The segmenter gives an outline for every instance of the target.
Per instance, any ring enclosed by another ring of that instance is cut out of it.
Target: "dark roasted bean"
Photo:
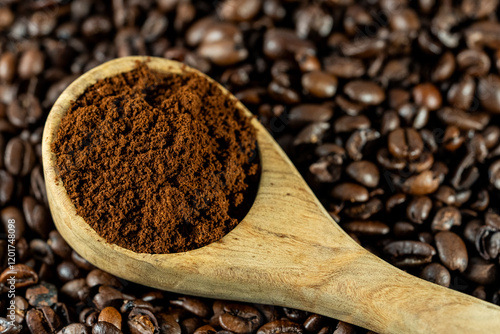
[[[333,115],[332,109],[325,106],[312,104],[302,104],[291,108],[289,115],[289,121],[291,126],[297,126],[302,125],[309,122],[321,122],[328,121]]]
[[[460,226],[462,219],[460,211],[456,207],[448,206],[439,209],[434,217],[432,222],[431,227],[433,231],[448,231],[454,226]]]
[[[419,158],[422,153],[424,146],[424,144],[420,135],[417,131],[411,128],[404,129],[400,128],[391,132],[388,137],[388,148],[392,155],[396,157],[396,158],[414,160]]]
[[[449,231],[445,231],[435,234],[435,241],[438,254],[441,261],[449,270],[458,270],[462,273],[467,268],[468,262],[468,256],[466,247],[464,243],[460,237],[454,233]]]
[[[57,288],[52,284],[45,282],[41,282],[40,284],[33,286],[29,287],[26,291],[26,299],[28,300],[29,304],[35,307],[42,306],[51,306],[57,302]]]
[[[429,197],[425,196],[417,196],[408,204],[406,212],[407,212],[407,218],[414,223],[421,224],[427,219],[432,208],[432,201]]]
[[[344,93],[350,98],[355,101],[360,102],[364,104],[371,105],[377,105],[381,103],[385,98],[385,94],[381,87],[376,84],[372,82],[359,80],[354,80],[345,85],[344,89]]]
[[[92,287],[100,285],[107,285],[120,288],[122,285],[118,279],[112,275],[99,269],[94,269],[88,274],[86,278],[87,284],[90,287]]]
[[[275,320],[277,321],[270,322],[264,325],[258,329],[257,334],[269,334],[280,333],[299,334],[303,334],[303,330],[301,326],[294,322],[287,320]]]
[[[474,257],[469,260],[469,263],[467,269],[464,273],[465,277],[475,283],[480,284],[486,285],[495,282],[498,276],[498,269],[495,264],[478,257]]]
[[[177,305],[183,307],[183,308],[197,316],[205,318],[209,316],[211,312],[209,307],[204,302],[199,299],[190,297],[183,297],[179,299],[169,302],[173,305]]]
[[[25,225],[26,225],[24,217],[22,213],[18,208],[13,206],[5,207],[0,211],[0,219],[2,223],[4,230],[9,233],[13,230],[14,235],[16,240],[18,240],[23,236],[25,229]]]
[[[369,161],[355,161],[348,165],[346,169],[346,173],[355,180],[365,186],[374,188],[378,185],[380,178],[379,170],[376,165]]]
[[[11,174],[16,175],[24,176],[28,174],[32,169],[35,163],[36,156],[34,151],[30,143],[18,137],[10,139],[6,146],[4,159],[4,163],[6,168]]]
[[[430,263],[434,254],[436,253],[434,248],[430,245],[426,243],[415,241],[395,241],[388,244],[384,247],[384,252],[391,257],[391,261],[394,265],[403,267],[410,266],[418,266],[426,263]]]
[[[222,312],[219,316],[219,322],[222,328],[235,333],[250,333],[258,329],[262,322],[263,318],[259,311],[252,306],[243,304],[233,303],[224,303]]]
[[[359,235],[384,235],[389,233],[390,229],[387,225],[381,222],[377,221],[352,221],[341,225],[346,231],[358,234]]]
[[[337,78],[330,74],[324,72],[318,71],[313,71],[308,73],[307,73],[302,76],[302,85],[304,90],[309,94],[315,97],[320,98],[328,98],[334,96],[336,92],[337,88],[338,82]]]
[[[437,87],[430,83],[425,83],[417,85],[413,89],[413,96],[415,103],[426,108],[431,111],[440,108],[442,103],[442,99],[441,94],[437,88]]]
[[[414,195],[425,195],[430,194],[437,190],[440,184],[440,181],[436,173],[429,171],[425,171],[421,173],[413,176],[412,176],[405,181],[402,186],[402,190],[406,193]]]
[[[331,194],[333,197],[341,200],[353,202],[365,202],[369,199],[369,194],[367,189],[359,185],[352,183],[341,183],[333,188]]]
[[[476,84],[473,78],[469,76],[466,76],[459,81],[453,84],[448,91],[447,98],[450,104],[454,107],[460,109],[469,109],[472,105],[476,88]]]
[[[425,267],[420,274],[421,278],[436,284],[444,286],[449,287],[451,279],[451,276],[449,272],[445,267],[440,264],[436,263],[431,263]]]
[[[92,328],[92,334],[122,334],[122,331],[112,324],[107,322],[97,322]]]

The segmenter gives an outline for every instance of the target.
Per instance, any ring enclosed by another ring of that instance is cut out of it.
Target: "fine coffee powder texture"
[[[57,157],[57,164],[62,181],[77,211],[94,230],[107,241],[140,253],[168,253],[188,251],[217,241],[235,227],[248,211],[255,197],[259,171],[257,158],[255,129],[251,126],[249,118],[213,83],[194,73],[176,74],[163,74],[149,69],[146,64],[139,64],[133,71],[99,81],[84,92],[70,107],[62,121],[52,148]]]

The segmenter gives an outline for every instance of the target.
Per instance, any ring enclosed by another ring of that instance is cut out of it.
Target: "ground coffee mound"
[[[73,102],[62,121],[52,148],[56,155],[61,179],[77,211],[95,231],[109,242],[141,253],[167,253],[191,250],[218,240],[236,226],[247,212],[254,198],[258,169],[255,131],[247,117],[213,83],[195,74],[162,74],[151,70],[143,63],[133,71],[100,81],[88,88],[78,100]]]

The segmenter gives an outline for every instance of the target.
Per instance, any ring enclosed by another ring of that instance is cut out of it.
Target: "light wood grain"
[[[285,154],[255,118],[252,122],[257,131],[262,168],[262,174],[256,199],[249,213],[240,224],[220,241],[196,250],[183,253],[159,255],[139,254],[106,242],[78,216],[62,184],[57,178],[54,155],[49,144],[54,140],[60,121],[72,100],[76,99],[90,85],[100,79],[133,69],[137,60],[146,60],[142,57],[129,57],[113,60],[86,73],[68,87],[53,106],[44,129],[42,150],[45,178],[50,207],[57,228],[70,245],[83,257],[98,267],[128,280],[161,289],[200,296],[270,304],[302,309],[343,320],[382,333],[500,333],[500,307],[413,277],[377,258],[356,244],[329,216]],[[159,71],[180,73],[194,70],[176,62],[157,58],[149,58],[148,66]],[[250,115],[243,105],[238,105]]]

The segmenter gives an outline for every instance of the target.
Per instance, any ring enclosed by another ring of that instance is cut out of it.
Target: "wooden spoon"
[[[148,286],[180,293],[208,297],[278,305],[305,310],[338,319],[382,333],[500,333],[500,307],[414,277],[392,266],[365,250],[350,238],[333,220],[314,195],[291,162],[271,136],[255,118],[251,121],[256,128],[261,160],[262,173],[257,195],[251,210],[236,228],[219,241],[189,252],[159,255],[139,254],[106,242],[78,215],[61,182],[57,178],[56,158],[49,145],[55,138],[61,120],[72,101],[77,99],[87,88],[98,80],[132,70],[138,61],[148,61],[149,68],[168,73],[200,72],[174,61],[157,58],[127,57],[110,61],[82,75],[63,92],[51,110],[44,129],[42,150],[47,194],[54,221],[60,233],[77,252],[91,263],[119,277]],[[238,106],[250,116],[250,112],[238,101]]]

